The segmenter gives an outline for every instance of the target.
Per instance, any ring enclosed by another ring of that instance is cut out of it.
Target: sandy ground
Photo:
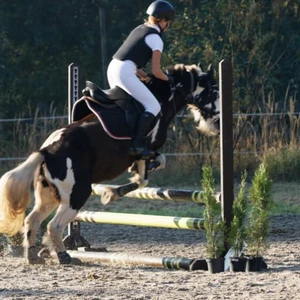
[[[242,273],[232,273],[228,271],[216,274],[211,274],[207,271],[195,271],[171,270],[138,266],[125,266],[119,267],[113,264],[105,264],[91,261],[85,262],[80,265],[61,266],[54,260],[48,260],[45,265],[26,265],[22,258],[12,258],[6,255],[0,257],[0,299],[141,299],[273,299],[300,299],[300,241],[298,216],[286,215],[272,217],[272,232],[270,236],[270,248],[264,257],[269,269],[260,272]],[[171,229],[159,229],[112,225],[84,224],[82,230],[86,239],[90,242],[93,247],[105,247],[111,252],[123,252],[135,254],[143,254],[151,256],[175,256],[193,258],[203,258],[205,253],[203,232]]]

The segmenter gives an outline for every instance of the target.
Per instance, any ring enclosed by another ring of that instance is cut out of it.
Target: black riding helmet
[[[156,17],[156,18],[160,19],[173,20],[175,16],[175,11],[174,7],[168,2],[159,0],[157,1],[152,2],[148,8],[146,13],[150,16]]]

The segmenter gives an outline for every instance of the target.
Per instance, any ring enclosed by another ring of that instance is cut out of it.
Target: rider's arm
[[[161,52],[158,50],[156,50],[152,52],[152,64],[151,71],[154,76],[159,79],[166,81],[170,80],[169,79],[166,74],[164,74],[160,67],[161,63]]]

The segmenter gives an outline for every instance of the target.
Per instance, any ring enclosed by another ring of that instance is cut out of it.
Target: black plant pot
[[[217,273],[224,272],[224,258],[222,257],[220,258],[206,259],[207,264],[208,268],[208,271],[213,274],[213,273]]]
[[[246,266],[248,259],[244,257],[230,257],[230,271],[233,272],[245,272],[246,268]]]
[[[254,272],[261,271],[263,268],[263,258],[261,257],[254,257],[251,256],[247,257],[246,271],[249,272]]]

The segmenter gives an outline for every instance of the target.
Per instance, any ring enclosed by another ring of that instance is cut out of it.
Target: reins
[[[192,73],[193,72],[187,71],[189,73],[191,80],[191,85],[190,92],[185,96],[186,104],[191,103],[194,97],[193,95],[194,89],[194,77]],[[171,87],[171,94],[169,98],[169,101],[172,101],[174,97],[174,95],[176,91],[177,90],[182,93],[185,92],[182,87],[182,83],[179,83],[173,87]]]

